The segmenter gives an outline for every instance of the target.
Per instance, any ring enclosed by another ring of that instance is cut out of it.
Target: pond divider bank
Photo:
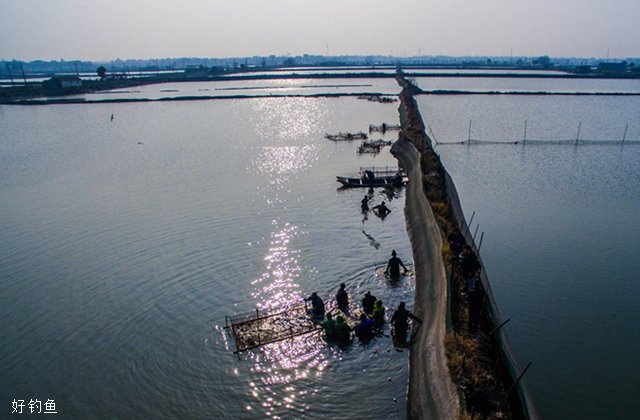
[[[419,93],[419,89],[399,74],[397,79],[402,88],[399,111],[402,128],[401,139],[393,145],[392,152],[404,165],[409,178],[406,195],[405,213],[408,233],[412,245],[416,276],[416,290],[414,311],[425,323],[415,330],[410,358],[407,412],[409,418],[497,418],[536,419],[537,415],[522,377],[528,367],[521,369],[516,360],[504,328],[505,321],[501,318],[484,269],[480,276],[486,295],[482,313],[481,332],[474,338],[467,330],[468,306],[462,296],[464,280],[460,274],[445,238],[457,229],[465,236],[466,242],[478,251],[465,220],[454,184],[434,150],[413,95]]]
[[[458,414],[460,403],[455,386],[450,377],[444,345],[447,321],[447,276],[441,252],[442,246],[442,238],[433,212],[422,190],[422,173],[419,153],[413,144],[403,136],[392,146],[392,153],[402,162],[409,180],[406,187],[405,214],[409,239],[412,244],[416,287],[413,313],[423,320],[412,336],[412,345],[409,358],[410,359],[407,416],[412,419],[456,419]]]
[[[419,94],[428,95],[509,95],[532,96],[640,96],[640,92],[561,92],[539,91],[480,91],[458,90],[422,90]]]
[[[245,99],[278,98],[327,98],[350,97],[360,97],[364,93],[317,93],[313,94],[289,94],[237,95],[201,96],[182,96],[154,98],[119,98],[95,99],[55,97],[39,99],[33,99],[15,100],[3,103],[0,99],[0,104],[7,105],[24,105],[28,106],[43,105],[87,104],[125,103],[148,102],[196,101],[213,100]],[[366,93],[365,95],[373,97],[390,97],[396,95],[376,93]]]

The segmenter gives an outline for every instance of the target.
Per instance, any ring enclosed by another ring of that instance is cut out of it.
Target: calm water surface
[[[359,166],[395,164],[390,155],[356,157],[356,144],[332,143],[322,138],[325,132],[365,130],[369,123],[397,122],[397,107],[353,99],[264,99],[138,104],[114,104],[0,108],[0,270],[2,339],[0,392],[3,410],[9,410],[12,399],[55,399],[59,412],[78,418],[262,418],[267,417],[404,418],[407,357],[382,336],[366,347],[356,342],[346,352],[330,346],[316,335],[267,346],[236,359],[230,338],[223,332],[224,316],[294,302],[314,290],[330,298],[343,280],[356,298],[369,289],[391,306],[414,299],[411,281],[393,289],[375,274],[375,267],[384,264],[392,247],[409,261],[410,251],[402,215],[403,195],[391,201],[392,214],[385,220],[362,220],[358,206],[363,191],[338,191],[334,175],[356,171]],[[511,320],[509,333],[520,362],[535,362],[526,378],[542,418],[629,418],[640,410],[634,394],[640,342],[635,332],[640,318],[632,291],[638,265],[640,146],[442,145],[437,149],[455,180],[468,217],[474,210],[484,236],[482,254],[502,313]],[[494,141],[521,140],[524,120],[528,122],[528,139],[573,140],[581,122],[581,139],[620,140],[627,125],[627,140],[640,140],[640,101],[635,97],[423,96],[417,97],[425,120],[441,142],[466,140],[469,120],[473,120],[472,138]],[[146,97],[204,93],[221,85],[188,84],[144,86]],[[596,86],[561,80],[557,89],[636,90],[603,80]],[[229,83],[222,88],[248,87],[280,90],[285,81]],[[527,79],[498,80],[506,91]],[[525,89],[545,90],[548,80],[533,79],[538,83]],[[440,88],[454,89],[464,79],[451,79]],[[292,91],[308,91],[303,81],[294,81]],[[370,84],[364,79],[348,79],[345,84]],[[494,89],[479,83],[478,90]]]
[[[422,90],[454,90],[469,91],[522,92],[552,92],[556,93],[589,92],[608,92],[640,93],[640,79],[575,79],[521,78],[476,78],[416,77],[416,82]]]
[[[640,265],[640,247],[637,239],[640,234],[640,145],[571,146],[563,145],[439,145],[437,150],[455,181],[467,218],[475,211],[474,226],[478,222],[484,234],[482,254],[502,316],[512,320],[507,327],[516,354],[523,364],[534,362],[525,377],[542,419],[636,418],[640,407],[635,388],[639,367],[640,337],[637,333],[640,317],[635,291]],[[522,120],[534,121],[531,137],[551,139],[566,138],[574,122],[582,119],[585,138],[620,139],[625,124],[629,124],[628,138],[640,139],[640,97],[467,97],[420,96],[418,100],[423,117],[440,138],[466,138],[469,118],[474,120],[475,138],[512,139],[522,135]]]
[[[377,93],[396,95],[401,91],[394,77],[389,78],[359,79],[287,79],[193,82],[183,82],[154,84],[134,87],[126,89],[119,89],[88,94],[67,96],[67,98],[82,98],[88,100],[134,99],[156,99],[168,97],[174,98],[188,96],[206,97],[215,96],[249,96],[290,95],[339,94],[354,94]]]
[[[626,135],[626,141],[640,141],[640,97],[601,96],[596,98],[588,96],[542,96],[515,95],[495,96],[419,95],[418,99],[425,122],[430,128],[438,142],[455,142],[466,141],[469,136],[469,124],[471,120],[471,139],[492,142],[507,142],[522,141],[524,137],[525,120],[527,125],[526,140],[556,141],[575,141],[580,127],[579,139],[595,141],[621,141]]]
[[[410,280],[394,288],[374,273],[394,248],[409,263],[411,254],[404,223],[402,193],[389,203],[393,211],[384,222],[374,217],[363,222],[359,207],[362,191],[340,191],[334,175],[354,173],[359,166],[395,164],[388,152],[377,156],[356,156],[354,143],[336,143],[323,139],[324,132],[367,130],[368,124],[397,123],[397,107],[355,99],[273,99],[223,101],[18,107],[0,106],[0,286],[3,290],[0,314],[2,343],[0,392],[2,413],[9,413],[12,399],[55,399],[58,412],[74,418],[286,418],[298,417],[355,418],[404,418],[405,412],[407,353],[394,349],[388,331],[365,347],[357,341],[345,351],[328,345],[318,334],[278,343],[236,358],[232,341],[223,330],[225,315],[290,304],[317,290],[325,299],[333,296],[342,281],[357,300],[369,289],[393,309],[402,299],[412,304],[414,285]],[[386,197],[375,195],[376,204]]]
[[[363,67],[357,68],[351,67],[346,69],[326,68],[310,68],[286,69],[275,71],[262,72],[262,71],[247,73],[250,75],[271,75],[275,74],[279,75],[332,74],[345,74],[370,73],[396,75],[396,67],[381,68]],[[537,75],[541,74],[546,75],[563,75],[568,73],[557,71],[531,70],[488,69],[458,69],[454,68],[432,69],[421,69],[405,68],[404,71],[413,75],[448,74],[518,74]],[[248,74],[246,73],[236,73],[235,75]]]

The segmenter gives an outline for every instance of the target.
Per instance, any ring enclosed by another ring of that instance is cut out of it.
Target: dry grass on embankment
[[[511,378],[501,365],[499,359],[499,346],[490,333],[493,327],[485,312],[482,320],[479,334],[475,337],[470,334],[467,327],[468,307],[464,294],[464,281],[446,240],[447,236],[454,231],[457,224],[449,205],[443,166],[439,157],[431,147],[431,143],[425,133],[422,119],[409,89],[404,89],[400,96],[401,100],[401,118],[403,122],[403,135],[411,141],[420,152],[423,175],[423,186],[443,236],[442,256],[451,278],[451,313],[452,329],[445,338],[445,346],[448,360],[447,364],[453,381],[458,386],[461,396],[461,406],[460,419],[502,419],[521,418],[514,414],[507,390],[510,385]]]

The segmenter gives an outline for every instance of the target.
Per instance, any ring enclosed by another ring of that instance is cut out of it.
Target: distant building
[[[80,78],[76,76],[56,76],[55,78],[59,79],[60,84],[63,89],[68,88],[79,87],[83,86]]]
[[[597,68],[598,72],[610,74],[615,73],[625,73],[627,70],[627,61],[621,62],[600,62]]]
[[[74,91],[74,90],[82,87],[82,82],[80,78],[76,76],[68,76],[64,75],[62,76],[55,76],[49,79],[42,82],[43,89],[46,93],[55,95],[58,94],[63,94],[69,91]]]
[[[55,76],[43,82],[43,88],[46,90],[53,90],[51,91],[62,90],[72,88],[77,88],[83,86],[80,78],[76,76]]]

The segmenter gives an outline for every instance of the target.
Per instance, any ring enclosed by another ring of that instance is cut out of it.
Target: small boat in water
[[[370,188],[381,187],[398,188],[403,186],[406,184],[407,180],[402,169],[389,167],[380,168],[374,167],[367,168],[360,168],[359,175],[354,177],[337,176],[337,182],[341,183],[346,188]]]

